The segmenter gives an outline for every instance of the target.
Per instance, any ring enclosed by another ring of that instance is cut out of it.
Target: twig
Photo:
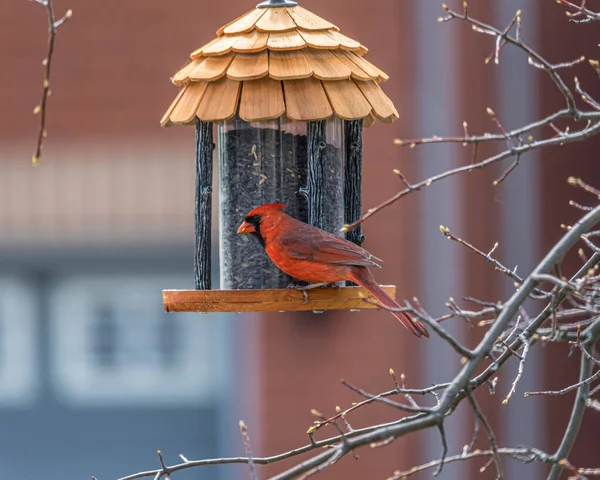
[[[264,457],[255,457],[251,460],[257,465],[264,465],[274,463],[306,453],[319,448],[330,446],[342,440],[342,436],[338,435],[290,450],[280,454]],[[196,467],[233,464],[247,464],[249,461],[248,457],[224,457],[220,458],[195,460],[182,459],[183,463],[173,465],[166,467],[170,473]],[[346,437],[350,437],[357,436],[374,431],[385,426],[390,426],[402,423],[417,416],[410,417],[385,424],[372,426],[354,430],[349,433],[345,433]],[[158,474],[165,474],[161,469],[144,471],[123,477],[117,480],[135,480],[141,478],[154,477]]]
[[[457,339],[447,331],[437,322],[422,310],[420,309],[413,309],[413,314],[426,323],[460,355],[466,358],[472,358],[474,354],[471,350],[461,345]]]
[[[526,44],[519,38],[509,36],[508,31],[503,32],[492,26],[468,16],[466,13],[460,14],[451,10],[447,10],[448,16],[445,21],[452,19],[458,19],[466,21],[471,24],[474,30],[481,33],[487,33],[501,38],[506,42],[515,46],[527,53],[535,62],[543,67],[543,69],[550,77],[555,84],[558,90],[562,93],[566,100],[568,109],[573,112],[576,110],[574,98],[572,94],[560,76],[556,73],[557,67],[549,62],[531,47]],[[516,18],[520,17],[520,12],[517,12]]]
[[[474,412],[474,426],[473,435],[470,443],[463,446],[463,455],[466,455],[467,453],[472,451],[478,438],[480,427],[480,418]]]
[[[575,9],[576,13],[566,12],[567,17],[569,17],[571,21],[583,23],[590,21],[600,21],[600,14],[596,12],[590,10],[585,7],[585,0],[583,0],[581,5],[577,5],[567,0],[556,0],[558,4],[562,4]],[[576,16],[585,15],[586,18],[582,20],[577,20]]]
[[[600,370],[575,384],[558,391],[546,391],[526,392],[525,396],[544,395],[563,395],[572,391],[586,384],[590,385],[600,377]],[[595,366],[600,365],[600,360],[596,358],[588,352],[588,349],[584,347],[581,343],[580,327],[578,324],[577,333],[577,338],[576,345],[580,348],[582,353],[592,364],[592,368]],[[594,324],[590,328],[592,329],[600,324],[600,320],[596,320]],[[589,393],[590,397],[597,389],[595,389]]]
[[[561,390],[538,391],[528,392],[525,393],[525,396],[548,395],[563,395],[579,388],[582,386],[591,384],[596,380],[600,378],[600,370],[595,373],[587,378],[575,384],[568,386]]]
[[[317,473],[327,467],[334,464],[336,462],[345,454],[344,450],[340,449],[341,450],[334,450],[332,454],[328,460],[312,468],[302,475],[298,477],[298,480],[305,480],[309,477]],[[273,477],[274,478],[271,480],[275,480],[279,477]]]
[[[346,232],[355,228],[372,216],[391,205],[408,194],[419,191],[449,177],[459,174],[469,172],[478,169],[484,168],[492,164],[513,156],[519,154],[527,153],[533,150],[543,148],[581,141],[596,135],[600,132],[600,122],[596,122],[585,129],[571,133],[566,137],[545,139],[515,147],[513,151],[505,151],[490,157],[475,164],[471,164],[451,169],[430,177],[407,188],[399,192],[378,205],[370,209],[358,220],[350,224],[345,225],[340,231]],[[588,113],[590,112],[583,112],[578,116],[582,118],[592,118],[600,120],[600,112]],[[457,139],[458,142],[464,142],[466,139]],[[555,115],[559,116],[563,112],[559,112]],[[439,139],[435,142],[439,143]],[[533,124],[530,124],[531,129]]]
[[[494,433],[489,422],[483,412],[480,408],[477,401],[471,391],[467,390],[467,397],[471,405],[475,416],[480,420],[486,431],[492,454],[492,458],[496,467],[496,479],[501,480],[503,477],[502,468],[498,452],[498,448]]]
[[[523,334],[525,338],[532,338],[537,329],[552,315],[555,308],[562,303],[567,296],[566,292],[559,290],[555,295],[552,300],[535,319],[524,329]],[[473,389],[487,382],[491,377],[511,356],[510,352],[506,351],[491,365],[473,379],[470,384]],[[600,207],[597,207],[582,219],[575,226],[578,232],[587,230],[596,222],[600,222]],[[586,263],[569,281],[573,282],[587,274],[588,270],[596,265],[600,262],[600,253],[594,253]],[[511,345],[512,350],[518,350],[522,345],[522,340],[518,337]],[[563,237],[559,243],[564,241],[566,237]],[[556,244],[555,249],[560,247]],[[592,215],[592,212],[596,213]]]
[[[55,20],[53,5],[53,0],[35,0],[35,2],[45,7],[47,12],[49,28],[48,51],[46,57],[42,63],[45,67],[45,72],[43,84],[42,98],[40,104],[34,108],[34,114],[40,114],[40,128],[36,148],[32,160],[34,165],[38,164],[41,157],[41,153],[44,139],[47,135],[46,123],[47,109],[47,103],[50,92],[50,78],[54,49],[55,40],[58,28],[72,16],[72,9],[67,10],[64,16],[58,20]]]
[[[531,344],[529,340],[525,337],[521,335],[520,338],[523,345],[523,352],[519,362],[518,371],[517,375],[514,380],[512,384],[511,388],[505,399],[503,400],[502,404],[508,404],[512,396],[515,392],[518,383],[522,377],[524,371],[524,367],[527,355]]]
[[[546,463],[550,462],[550,456],[541,450],[527,447],[521,448],[497,448],[497,454],[517,459],[525,463],[529,463],[533,461],[537,461],[542,463]],[[397,471],[387,480],[400,480],[421,472],[425,470],[430,469],[439,465],[440,460],[435,460],[430,462],[417,466],[405,471]],[[475,458],[480,458],[493,457],[494,453],[491,449],[489,450],[476,450],[471,452],[458,455],[450,456],[445,459],[445,463],[451,463],[469,460]]]
[[[501,337],[499,337],[498,341],[514,356],[518,358],[518,359],[522,361],[524,359],[523,358],[520,354],[513,350],[509,344]]]
[[[580,374],[579,376],[581,385],[578,387],[578,391],[574,402],[570,420],[560,445],[552,458],[558,462],[553,464],[547,480],[557,480],[563,468],[560,461],[567,458],[574,443],[582,422],[591,385],[584,380],[590,377],[593,367],[593,363],[588,356],[582,353],[581,358]],[[593,343],[600,333],[600,328],[594,332],[593,340],[583,346],[583,349],[589,349],[593,348]]]
[[[378,401],[389,405],[404,411],[422,413],[431,411],[430,408],[418,406],[417,407],[401,404],[385,398],[387,396],[401,393],[412,392],[409,390],[398,390],[398,389],[376,395],[371,394],[347,381],[342,380],[342,384],[362,396],[367,398],[369,402],[374,401]],[[420,390],[425,392],[426,389]]]
[[[509,269],[496,259],[492,255],[498,247],[497,241],[492,248],[487,254],[482,251],[470,243],[459,237],[451,233],[450,229],[442,225],[439,226],[440,232],[448,239],[456,242],[466,247],[489,262],[493,264],[496,270],[517,282],[519,285],[523,283],[523,278],[516,273],[516,267],[512,270]],[[535,290],[536,295],[546,297],[547,293],[537,288]]]
[[[438,467],[434,473],[434,477],[437,477],[442,471],[445,459],[447,455],[448,451],[447,439],[446,438],[443,422],[438,423],[438,429],[440,436],[442,447],[442,451]]]
[[[399,386],[395,376],[394,370],[390,368],[390,373],[396,386],[397,391],[406,391],[406,378],[404,373],[402,373],[400,379],[401,379],[401,383]],[[419,406],[410,393],[404,393],[404,396],[413,407],[419,408]]]
[[[248,459],[248,463],[250,474],[250,478],[253,480],[258,480],[258,478],[255,467],[254,462],[252,458],[252,453],[249,436],[246,424],[243,420],[240,420],[239,425],[240,431],[242,436],[245,449],[246,455]]]
[[[600,112],[595,106],[591,112],[577,109],[573,93],[557,71],[581,63],[584,59],[580,57],[572,61],[555,64],[550,63],[531,47],[523,42],[520,35],[520,11],[515,15],[507,28],[503,31],[469,16],[464,6],[462,14],[445,7],[447,15],[439,19],[443,22],[458,19],[468,22],[476,32],[493,35],[496,41],[494,55],[497,61],[500,48],[506,43],[513,45],[528,55],[530,64],[542,70],[548,75],[565,99],[566,108],[539,120],[510,131],[504,129],[491,109],[487,109],[501,131],[500,134],[469,135],[467,124],[463,122],[464,137],[444,137],[434,136],[430,138],[406,139],[395,139],[394,144],[413,148],[419,145],[438,143],[459,143],[465,146],[470,145],[474,146],[471,164],[453,169],[411,185],[405,177],[401,177],[407,188],[373,208],[369,209],[359,220],[343,227],[342,231],[351,230],[370,217],[407,195],[418,191],[450,176],[482,168],[510,157],[514,157],[514,161],[502,175],[493,183],[496,185],[503,181],[518,165],[523,154],[552,145],[561,145],[599,134],[598,123],[600,119]],[[583,130],[560,132],[560,136],[541,140],[534,140],[531,132],[540,128],[555,127],[553,123],[562,118],[571,118],[577,121],[588,121]],[[479,162],[476,161],[476,147],[481,143],[495,142],[504,140],[508,147],[506,151]],[[597,61],[590,62],[600,76],[600,67]],[[514,37],[509,32],[515,24],[516,30]],[[521,139],[527,136],[527,144]]]
[[[567,181],[569,185],[576,186],[593,195],[600,201],[600,190],[593,187],[585,182],[580,178],[572,177],[568,177]]]

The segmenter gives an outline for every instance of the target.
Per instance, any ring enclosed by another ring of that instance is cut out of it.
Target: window
[[[38,367],[38,344],[37,305],[35,292],[31,285],[18,277],[2,276],[0,280],[0,407],[23,408],[29,408],[36,400],[39,382]]]
[[[165,314],[160,303],[161,290],[164,286],[182,284],[181,278],[137,276],[108,276],[73,276],[57,281],[50,293],[50,357],[53,390],[68,404],[80,406],[124,406],[128,405],[169,406],[201,405],[211,401],[218,394],[226,377],[228,314],[203,315],[191,313]]]

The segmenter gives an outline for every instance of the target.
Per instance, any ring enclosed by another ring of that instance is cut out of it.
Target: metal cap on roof
[[[298,4],[297,2],[290,0],[267,0],[265,1],[260,3],[255,7],[260,8],[269,8],[278,7],[293,6],[297,6]]]

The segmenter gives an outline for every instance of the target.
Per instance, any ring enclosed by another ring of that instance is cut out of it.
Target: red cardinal
[[[237,234],[251,234],[257,237],[268,255],[278,268],[293,278],[322,285],[350,280],[362,286],[374,295],[380,303],[389,308],[400,308],[399,304],[386,293],[375,281],[368,267],[381,267],[374,260],[381,261],[367,251],[351,242],[330,233],[297,220],[283,212],[285,204],[265,204],[252,210],[237,230]],[[417,337],[429,337],[427,330],[420,322],[401,312],[391,311],[394,316]]]

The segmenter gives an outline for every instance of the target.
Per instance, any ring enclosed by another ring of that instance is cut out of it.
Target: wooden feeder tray
[[[361,287],[344,287],[339,290],[335,288],[317,288],[308,290],[308,300],[305,304],[305,298],[302,291],[291,289],[245,290],[163,290],[163,304],[166,312],[266,312],[299,311],[349,310],[378,309],[378,305],[364,300],[374,298],[367,290]],[[395,299],[396,287],[392,285],[381,286],[391,297]]]

